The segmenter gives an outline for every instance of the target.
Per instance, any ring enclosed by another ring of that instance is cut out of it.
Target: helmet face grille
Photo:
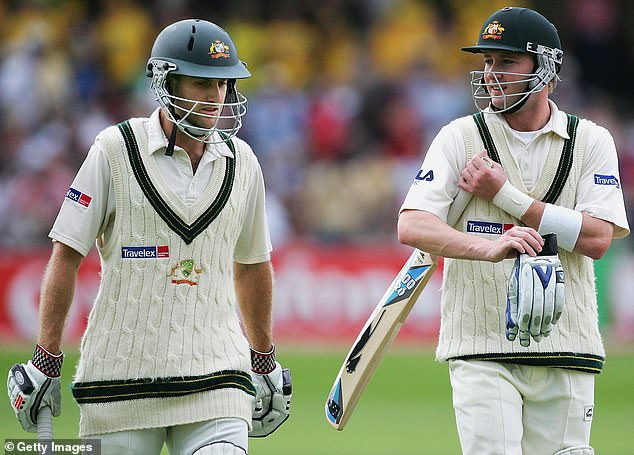
[[[540,91],[547,87],[548,83],[537,72],[533,73],[514,73],[483,71],[471,71],[471,81],[472,95],[476,108],[482,112],[491,112],[498,113],[511,112],[520,107],[527,99],[532,94]],[[525,85],[526,89],[508,96],[505,89],[515,85]],[[519,79],[509,82],[501,82],[498,77],[505,75],[512,76]],[[490,111],[486,109],[491,107],[493,100],[502,100],[502,107],[496,107]],[[500,95],[491,96],[491,89],[499,89]],[[485,83],[485,76],[494,82]]]
[[[168,75],[176,67],[172,63],[154,59],[151,63],[152,80],[151,87],[157,101],[168,119],[178,127],[183,133],[192,138],[205,143],[221,143],[237,134],[242,125],[242,119],[247,112],[247,99],[235,87],[235,83],[229,81],[225,102],[221,103],[215,103],[189,99],[176,96],[170,93],[167,85]],[[196,116],[215,119],[214,125],[209,128],[194,126],[191,122]],[[214,116],[193,111],[197,108],[202,106],[216,108],[218,113]],[[180,106],[184,103],[192,106],[188,110]]]

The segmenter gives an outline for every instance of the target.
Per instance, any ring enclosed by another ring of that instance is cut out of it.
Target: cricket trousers
[[[171,455],[248,455],[248,425],[244,420],[235,418],[223,418],[214,420],[174,426],[165,428],[150,428],[87,436],[83,439],[101,439],[101,455],[159,455],[165,443]]]
[[[537,367],[489,361],[449,360],[449,367],[455,415],[460,441],[464,455],[551,455],[568,448],[579,447],[586,450],[578,453],[593,453],[589,445],[594,401],[594,375],[560,368]]]

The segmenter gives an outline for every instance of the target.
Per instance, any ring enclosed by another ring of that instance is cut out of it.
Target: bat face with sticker
[[[367,321],[351,349],[336,379],[325,406],[326,416],[331,425],[338,430],[343,430],[367,385],[383,357],[418,298],[436,268],[436,260],[430,254],[415,250],[396,277]]]
[[[385,353],[393,341],[424,288],[431,278],[437,265],[436,258],[428,253],[415,249],[394,279],[361,330],[345,360],[335,380],[325,406],[327,420],[336,430],[343,430],[363,393]],[[447,216],[448,222],[452,224],[456,222],[473,196],[460,190]]]

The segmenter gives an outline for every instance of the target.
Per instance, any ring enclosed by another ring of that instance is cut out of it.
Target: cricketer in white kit
[[[614,141],[607,130],[591,122],[562,112],[548,97],[555,87],[563,53],[556,28],[538,12],[523,8],[504,8],[485,20],[476,45],[462,49],[484,56],[484,71],[472,71],[473,96],[479,113],[458,119],[441,129],[428,150],[422,166],[401,207],[398,230],[401,242],[445,258],[441,305],[441,323],[436,359],[448,361],[458,433],[464,454],[587,455],[594,453],[589,441],[594,403],[594,376],[602,371],[605,354],[599,329],[593,262],[604,254],[613,239],[629,235]],[[446,225],[447,212],[460,188],[474,195],[456,224]]]
[[[80,437],[101,439],[102,454],[159,454],[164,443],[173,454],[247,454],[249,436],[264,437],[276,429],[289,417],[291,393],[290,373],[276,362],[271,327],[272,297],[271,244],[266,220],[264,180],[258,161],[248,144],[235,136],[246,111],[246,99],[236,90],[236,80],[250,76],[227,32],[211,22],[189,19],[169,25],[157,36],[146,70],[160,106],[147,118],[133,118],[100,132],[65,198],[50,235],[55,244],[42,287],[40,333],[34,359],[9,372],[8,391],[17,417],[26,431],[35,431],[39,409],[48,405],[55,417],[61,413],[59,382],[62,358],[61,345],[64,320],[70,306],[78,267],[96,242],[102,265],[100,286],[81,345],[81,353],[71,390],[80,408]],[[35,387],[24,388],[25,376]]]

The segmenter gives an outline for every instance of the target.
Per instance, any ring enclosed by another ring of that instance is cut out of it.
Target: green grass
[[[279,360],[292,371],[294,389],[291,418],[275,433],[267,438],[250,440],[250,453],[254,455],[392,455],[409,453],[443,455],[459,454],[460,450],[453,415],[447,365],[434,362],[432,350],[428,347],[418,349],[394,347],[386,356],[343,433],[331,428],[324,417],[324,403],[336,374],[345,355],[346,348],[300,352],[297,348],[279,346]],[[593,424],[592,443],[597,453],[613,455],[632,454],[631,426],[634,403],[632,384],[634,353],[615,353],[609,355],[603,373],[597,378],[595,415]],[[76,353],[68,353],[63,372],[63,415],[54,420],[56,438],[75,438],[77,433],[79,412],[68,390],[76,359]],[[26,437],[15,420],[7,399],[0,398],[0,439]],[[3,348],[0,352],[0,371],[6,372],[13,363],[26,360],[30,350],[10,350]]]

